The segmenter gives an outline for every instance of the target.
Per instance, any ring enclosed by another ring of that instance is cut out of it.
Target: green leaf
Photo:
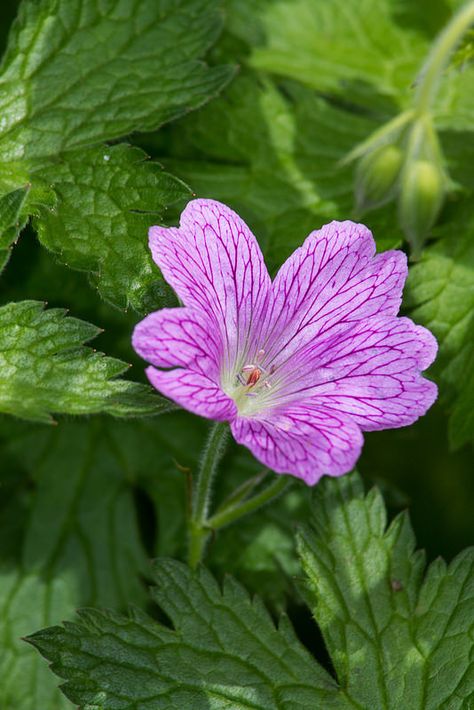
[[[331,702],[337,694],[335,682],[312,658],[296,638],[287,620],[282,618],[279,630],[258,598],[252,601],[243,588],[230,578],[226,579],[222,590],[204,568],[193,574],[184,564],[161,559],[156,565],[153,597],[173,622],[174,630],[158,624],[137,611],[128,618],[94,610],[81,611],[79,623],[68,624],[66,628],[52,627],[29,638],[53,664],[53,670],[69,681],[63,686],[65,695],[82,707],[103,709],[143,707],[203,710],[207,708],[277,708],[334,707]]]
[[[143,311],[164,304],[167,293],[146,251],[146,232],[152,216],[159,220],[166,206],[185,196],[186,187],[151,163],[145,164],[139,152],[122,147],[75,151],[67,160],[63,154],[124,135],[136,130],[150,130],[196,108],[216,94],[231,79],[235,68],[227,66],[208,67],[200,60],[221,32],[222,19],[215,0],[132,0],[128,3],[117,0],[25,0],[13,25],[0,73],[0,192],[13,193],[23,184],[34,186],[20,213],[5,228],[5,249],[14,241],[30,214],[34,214],[42,243],[68,259],[73,267],[92,270],[101,295],[114,304]],[[5,264],[9,252],[0,252],[0,266]]]
[[[355,474],[339,479],[326,479],[316,488],[312,522],[299,536],[300,553],[308,584],[307,597],[331,655],[338,683],[307,653],[284,615],[277,628],[258,598],[251,600],[239,584],[226,577],[222,589],[203,567],[195,573],[176,561],[160,560],[156,565],[154,599],[170,620],[172,627],[159,624],[137,611],[127,617],[95,610],[83,610],[76,622],[41,630],[28,639],[52,664],[52,670],[66,681],[61,687],[68,698],[85,710],[130,710],[136,707],[175,710],[187,707],[267,710],[305,708],[423,708],[427,710],[467,708],[474,697],[474,678],[470,669],[474,627],[473,550],[461,554],[448,566],[436,560],[423,578],[424,555],[414,552],[414,538],[406,515],[398,516],[387,529],[385,510],[381,496],[375,489],[364,497],[361,481]]]
[[[407,304],[414,308],[413,315],[415,320],[427,326],[435,334],[439,344],[439,356],[434,370],[443,386],[443,394],[451,405],[452,414],[450,421],[450,440],[454,448],[474,439],[474,418],[473,414],[474,388],[474,227],[471,202],[467,200],[459,205],[454,219],[439,230],[439,240],[432,246],[425,250],[419,263],[411,268],[407,284]]]
[[[136,311],[147,312],[165,304],[168,293],[166,285],[152,261],[148,246],[148,229],[152,224],[161,223],[167,206],[190,196],[190,190],[177,179],[162,170],[160,165],[147,160],[142,150],[123,145],[99,148],[68,154],[67,159],[41,172],[41,178],[54,184],[57,200],[54,209],[42,208],[34,222],[41,243],[59,255],[62,262],[74,268],[90,271],[102,297],[121,308],[131,305]]]
[[[309,602],[323,634],[339,681],[357,708],[422,708],[429,710],[467,708],[474,699],[474,679],[471,660],[474,649],[474,549],[465,550],[447,566],[440,558],[431,564],[423,580],[424,553],[414,551],[415,541],[406,513],[399,516],[386,528],[386,513],[381,495],[374,489],[365,498],[360,480],[354,474],[316,488],[312,525],[300,535],[300,553],[309,584]]]
[[[276,267],[300,244],[310,231],[333,219],[354,217],[352,166],[342,166],[340,162],[355,144],[362,140],[376,125],[372,120],[334,105],[293,82],[286,83],[283,92],[274,83],[247,72],[237,79],[226,91],[221,101],[215,102],[158,135],[154,145],[146,144],[147,150],[152,148],[167,168],[190,184],[199,196],[221,199],[239,212],[250,223],[260,240],[272,267]],[[393,247],[400,242],[401,233],[390,211],[370,215],[366,220],[372,228],[381,248]]]
[[[89,323],[65,316],[65,311],[59,309],[43,310],[44,304],[34,301],[24,301],[0,307],[0,411],[23,418],[46,422],[51,421],[51,414],[88,414],[104,412],[117,416],[132,416],[156,414],[166,411],[175,406],[153,393],[147,386],[116,378],[126,370],[127,365],[119,360],[105,356],[82,344],[99,334],[100,330]]]
[[[29,184],[0,196],[0,272],[4,267],[9,259],[11,245],[17,238],[21,229],[24,225],[24,219],[21,218],[21,211],[29,191]]]
[[[35,653],[20,639],[42,625],[56,623],[70,616],[79,605],[96,604],[124,610],[130,603],[141,604],[145,603],[146,591],[142,579],[148,572],[148,565],[140,537],[133,495],[136,471],[127,465],[122,454],[122,439],[137,447],[142,438],[133,437],[137,423],[125,423],[95,418],[87,422],[59,422],[57,427],[45,429],[10,420],[2,422],[2,461],[8,461],[8,466],[2,469],[0,568],[0,707],[4,710],[56,710],[73,707],[58,690],[51,675]],[[7,474],[15,465],[16,469],[9,482]]]
[[[11,175],[48,162],[62,152],[116,138],[136,130],[150,130],[200,105],[218,92],[231,77],[235,69],[229,66],[207,67],[200,59],[220,34],[222,20],[215,0],[134,0],[130,2],[115,0],[25,0],[11,31],[0,78],[0,158],[4,183],[11,181]]]

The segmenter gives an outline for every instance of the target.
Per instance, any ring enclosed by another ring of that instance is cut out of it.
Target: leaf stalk
[[[262,491],[242,503],[231,505],[219,511],[208,520],[208,526],[214,530],[218,530],[255,511],[264,505],[280,496],[293,482],[289,476],[282,475],[278,475],[275,481],[268,486]]]

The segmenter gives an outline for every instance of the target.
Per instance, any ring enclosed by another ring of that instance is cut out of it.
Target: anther
[[[250,386],[254,386],[259,380],[261,376],[262,372],[258,367],[253,367],[248,377],[247,381],[247,385]]]
[[[257,390],[263,387],[267,389],[271,389],[271,384],[267,378],[267,374],[271,374],[275,371],[275,366],[272,366],[269,373],[264,366],[260,364],[265,355],[265,351],[261,349],[257,351],[254,362],[243,366],[237,376],[237,380],[239,384],[249,389],[254,388]],[[256,396],[258,392],[254,391],[252,392],[247,392],[245,396]],[[258,384],[258,387],[254,387]]]

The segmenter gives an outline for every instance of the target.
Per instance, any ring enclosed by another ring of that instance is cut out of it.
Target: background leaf
[[[367,113],[382,116],[392,115],[411,104],[416,80],[431,42],[462,3],[444,1],[408,3],[395,0],[330,0],[326,3],[303,0],[285,0],[275,3],[262,2],[247,4],[246,9],[254,15],[259,32],[253,35],[253,51],[250,58],[251,65],[278,75],[293,78],[321,92],[340,97],[348,106],[355,105]],[[435,107],[438,125],[472,129],[474,69],[467,62],[460,71],[455,62],[446,72]],[[245,28],[237,22],[233,25],[238,33],[245,37]],[[240,5],[236,15],[243,13],[241,3],[234,3]]]
[[[47,670],[20,639],[38,625],[56,623],[72,614],[78,605],[95,604],[124,610],[129,603],[144,604],[146,597],[144,580],[150,569],[142,542],[134,498],[139,469],[123,457],[123,431],[128,434],[126,441],[137,446],[137,439],[132,436],[135,427],[128,425],[111,427],[107,421],[97,418],[89,422],[60,422],[57,427],[45,429],[12,421],[7,427],[3,421],[1,431],[2,461],[6,464],[2,477],[2,500],[0,506],[0,523],[2,531],[0,575],[0,674],[0,706],[6,710],[54,710],[72,707],[57,690]]]
[[[263,79],[254,73],[244,73],[226,90],[221,101],[210,105],[203,110],[141,143],[171,171],[193,186],[198,196],[217,198],[229,204],[246,219],[261,242],[270,265],[273,270],[300,244],[310,231],[333,219],[354,217],[353,202],[352,167],[342,166],[340,162],[354,145],[377,125],[368,118],[345,111],[293,82],[288,82],[281,88],[268,79]],[[373,220],[372,228],[381,250],[400,244],[401,232],[389,213]]]

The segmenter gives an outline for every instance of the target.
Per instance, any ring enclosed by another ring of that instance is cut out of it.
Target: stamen
[[[247,381],[247,385],[250,386],[254,386],[260,379],[262,371],[258,367],[254,367],[256,368],[253,368],[248,377]]]
[[[263,362],[265,358],[265,350],[259,349],[254,356],[253,362],[250,362],[242,366],[240,370],[236,375],[236,393],[232,395],[236,402],[244,400],[240,398],[265,398],[268,391],[273,388],[268,376],[275,372],[275,366],[273,365],[268,369],[264,366]]]

